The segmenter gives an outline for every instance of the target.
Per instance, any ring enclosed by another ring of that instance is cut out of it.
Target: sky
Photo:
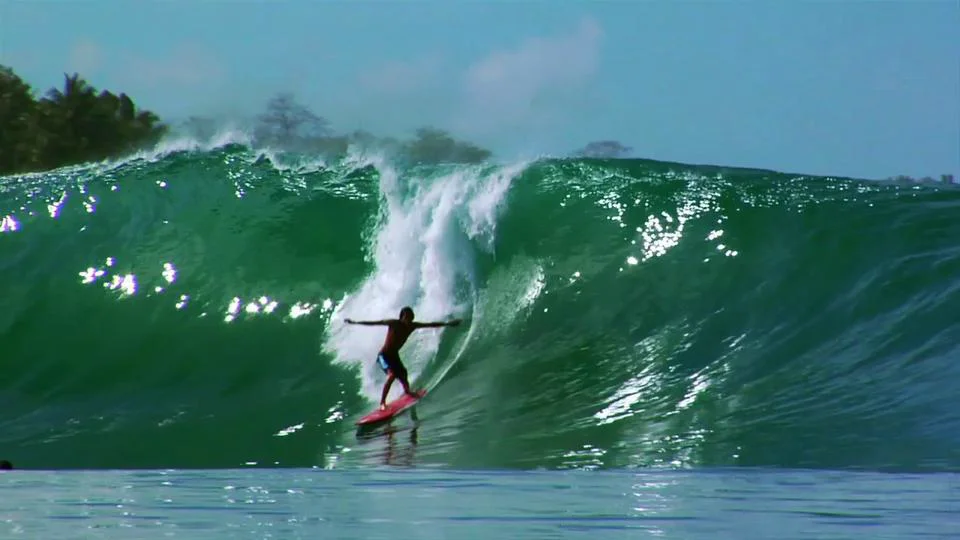
[[[287,90],[342,132],[364,128],[377,134],[406,136],[421,125],[434,125],[490,149],[503,158],[567,154],[593,140],[613,139],[633,148],[634,156],[660,160],[766,168],[796,173],[873,178],[954,174],[960,182],[960,2],[955,0],[655,1],[490,0],[295,1],[0,0],[0,64],[8,65],[39,92],[61,85],[64,73],[78,72],[97,88],[127,93],[140,105],[173,122],[194,114],[249,118],[261,112],[269,96]]]

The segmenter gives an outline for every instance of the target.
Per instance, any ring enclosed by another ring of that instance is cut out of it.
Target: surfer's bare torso
[[[400,349],[405,344],[409,337],[416,328],[414,324],[405,322],[398,320],[390,320],[387,325],[388,327],[384,343],[380,351],[385,354],[398,355]]]

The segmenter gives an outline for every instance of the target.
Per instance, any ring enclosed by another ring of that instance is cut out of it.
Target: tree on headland
[[[620,158],[627,157],[633,149],[625,146],[618,141],[610,140],[603,140],[601,141],[594,141],[589,143],[584,147],[574,153],[577,157],[598,158]]]
[[[328,121],[297,101],[291,93],[279,93],[269,100],[266,111],[258,117],[259,122],[255,131],[255,136],[258,141],[268,144],[278,144],[282,146],[294,145],[306,139],[327,136],[330,132]]]
[[[29,86],[8,67],[0,66],[0,174],[50,169],[65,165],[108,158],[156,143],[168,129],[153,112],[137,109],[132,99],[124,93],[117,95],[108,91],[99,92],[78,74],[65,74],[62,88],[53,88],[38,100]]]

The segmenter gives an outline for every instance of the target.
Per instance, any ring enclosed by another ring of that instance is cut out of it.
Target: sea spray
[[[381,210],[371,251],[374,267],[372,274],[341,302],[331,322],[327,350],[339,362],[359,366],[362,377],[361,393],[371,400],[379,400],[383,376],[373,360],[383,340],[385,329],[345,325],[343,319],[380,319],[397,317],[401,307],[409,305],[414,308],[418,320],[434,321],[464,316],[469,311],[479,285],[474,274],[474,248],[492,250],[497,217],[503,209],[512,179],[523,171],[524,166],[454,168],[431,176],[411,175],[401,177],[397,170],[379,160]],[[412,381],[416,381],[428,363],[435,359],[442,335],[441,330],[423,330],[412,335],[402,354]],[[394,396],[403,389],[393,388]]]

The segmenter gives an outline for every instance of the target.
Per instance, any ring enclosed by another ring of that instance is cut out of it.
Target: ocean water
[[[954,531],[960,463],[960,219],[960,192],[950,186],[922,185],[638,160],[549,159],[477,166],[402,167],[377,154],[357,152],[340,161],[256,149],[228,140],[218,145],[172,144],[126,159],[0,179],[0,455],[18,469],[1,477],[0,522],[16,530],[84,536],[70,519],[77,512],[104,537],[123,537],[121,526],[145,527],[142,534],[204,536],[204,526],[264,538],[266,533],[371,537],[429,522],[431,538],[502,532],[566,536],[608,525],[684,539],[728,532],[731,537],[898,537]],[[465,319],[458,328],[419,331],[401,353],[415,385],[430,392],[412,412],[374,430],[358,432],[353,423],[375,406],[383,379],[374,362],[384,329],[344,325],[343,320],[392,318],[406,304],[423,320]],[[276,496],[261,516],[224,493],[258,486]],[[661,495],[674,502],[661,524],[638,511]],[[162,474],[175,478],[184,502],[167,503]],[[115,512],[116,497],[161,525]],[[671,487],[634,493],[648,476]],[[371,517],[380,488],[386,493],[382,520]],[[331,503],[330,488],[351,504]]]
[[[4,496],[0,503],[0,537],[83,539],[217,538],[444,539],[526,538],[809,539],[851,539],[956,538],[960,533],[960,478],[956,474],[920,475],[790,470],[610,471],[475,471],[376,469],[342,471],[279,469],[200,471],[80,471],[0,475]]]

